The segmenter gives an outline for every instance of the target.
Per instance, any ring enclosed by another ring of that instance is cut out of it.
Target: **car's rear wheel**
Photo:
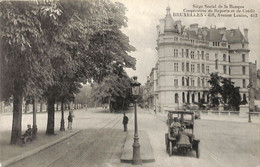
[[[199,144],[198,146],[197,144],[196,154],[196,158],[199,158],[200,156]]]
[[[170,140],[169,145],[169,156],[172,156],[173,150],[172,146],[172,142]]]

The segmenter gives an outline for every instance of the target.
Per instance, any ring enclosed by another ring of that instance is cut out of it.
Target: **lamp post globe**
[[[141,165],[142,163],[142,161],[140,151],[140,146],[138,134],[137,117],[137,109],[136,104],[137,100],[140,90],[140,85],[141,85],[138,81],[137,83],[137,78],[138,77],[134,76],[132,81],[130,85],[131,85],[133,99],[134,101],[134,111],[135,125],[134,138],[134,142],[132,146],[133,148],[133,155],[132,164],[135,165]]]

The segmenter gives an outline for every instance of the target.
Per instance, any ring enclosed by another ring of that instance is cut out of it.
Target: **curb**
[[[7,160],[0,163],[0,167],[2,167],[10,165],[19,161],[33,155],[50,147],[71,137],[81,132],[83,130],[78,130],[73,133],[67,136],[63,136],[63,137],[51,142],[44,145],[40,146],[37,148],[33,150],[20,155]]]

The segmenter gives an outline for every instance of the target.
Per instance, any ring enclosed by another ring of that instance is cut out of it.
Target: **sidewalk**
[[[37,138],[33,142],[29,142],[22,146],[18,146],[10,145],[9,143],[10,137],[11,136],[5,133],[1,133],[0,144],[0,155],[1,167],[9,165],[23,159],[39,152],[66,139],[75,135],[81,131],[79,130],[75,130],[73,131],[67,131],[63,132],[59,131],[54,133],[56,134],[52,136],[48,135],[45,135],[45,132],[38,132]]]
[[[153,154],[153,150],[148,136],[146,132],[144,131],[139,131],[139,135],[140,151],[142,162],[143,163],[155,162],[155,159]],[[121,156],[121,162],[130,163],[132,163],[133,153],[133,148],[132,146],[134,141],[133,139],[134,135],[134,131],[129,131],[127,136],[123,150],[123,152]]]
[[[202,120],[206,120],[223,121],[228,121],[242,123],[247,123],[248,121],[248,117],[243,117],[228,115],[212,115],[214,114],[209,115],[205,114],[201,114],[201,118]],[[167,114],[166,113],[158,112],[155,114],[154,111],[150,110],[147,112],[151,112],[150,113],[157,116],[157,118],[158,118],[162,121],[166,121],[167,117],[166,118]],[[253,116],[251,117],[252,123],[260,123],[260,117]]]

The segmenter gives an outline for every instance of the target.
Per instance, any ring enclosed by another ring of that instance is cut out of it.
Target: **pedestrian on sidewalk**
[[[71,130],[72,130],[72,125],[74,114],[73,116],[73,111],[69,111],[68,122],[68,129]]]
[[[124,112],[123,122],[124,128],[125,133],[127,130],[127,125],[129,120],[127,116],[126,116]]]

